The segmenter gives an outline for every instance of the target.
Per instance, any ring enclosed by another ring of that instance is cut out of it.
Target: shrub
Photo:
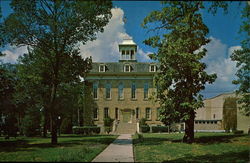
[[[73,133],[76,134],[85,134],[87,135],[95,133],[95,134],[99,134],[100,132],[100,127],[96,126],[85,126],[81,127],[77,126],[73,126]]]
[[[65,118],[65,120],[64,118],[60,127],[60,132],[63,134],[72,134],[72,123],[70,118]]]
[[[147,119],[145,118],[141,118],[139,122],[139,125],[142,126],[147,125],[146,122]]]
[[[112,126],[114,119],[113,119],[109,117],[105,118],[104,119],[104,129],[106,133],[107,131],[108,135],[112,130]]]
[[[150,127],[147,125],[141,125],[140,128],[142,133],[146,133],[150,131]]]
[[[168,127],[166,126],[152,126],[152,131],[153,133],[164,132],[168,132]]]
[[[139,142],[143,142],[143,135],[142,134],[138,134],[136,131],[135,135],[135,139],[139,141]]]
[[[237,134],[243,134],[243,130],[236,130],[232,133]]]
[[[24,135],[28,137],[35,136],[40,136],[41,134],[41,126],[40,128],[41,118],[40,111],[38,109],[34,108],[29,108],[29,109],[24,117],[22,121],[22,126]]]

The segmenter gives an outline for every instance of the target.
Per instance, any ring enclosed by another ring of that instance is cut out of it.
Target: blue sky
[[[132,37],[135,43],[137,43],[138,47],[137,60],[143,62],[151,62],[147,56],[148,53],[154,52],[157,50],[143,44],[143,42],[149,35],[146,29],[142,29],[141,24],[144,18],[153,10],[159,10],[162,6],[159,1],[114,1],[113,4],[114,8],[112,10],[113,15],[109,23],[105,28],[104,33],[98,34],[96,40],[80,46],[81,54],[83,56],[92,56],[94,61],[103,62],[115,62],[119,60],[118,43],[121,42],[124,37],[128,36]],[[244,37],[244,35],[238,33],[242,21],[241,17],[241,11],[245,4],[244,1],[240,7],[237,2],[232,2],[229,7],[229,12],[225,15],[220,8],[215,16],[204,11],[202,11],[205,24],[208,26],[210,32],[207,37],[211,39],[211,42],[205,46],[208,51],[207,55],[203,60],[207,65],[206,71],[209,73],[217,73],[218,77],[213,85],[207,85],[206,90],[203,91],[205,98],[209,98],[224,92],[230,92],[236,89],[238,87],[230,83],[235,77],[236,68],[235,62],[231,61],[230,56],[234,49],[240,49],[240,42]],[[18,56],[27,51],[25,47],[18,48],[9,46],[6,46],[3,51],[7,54],[3,60],[6,62],[10,62],[14,63]],[[8,15],[11,11],[8,5],[9,1],[1,1],[3,16]],[[123,21],[123,17],[125,16],[127,20],[125,24]],[[212,2],[205,2],[207,6]]]

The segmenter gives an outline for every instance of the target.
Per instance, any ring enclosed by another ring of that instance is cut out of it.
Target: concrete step
[[[132,123],[119,123],[115,132],[115,133],[120,134],[132,134],[136,132],[136,124]]]

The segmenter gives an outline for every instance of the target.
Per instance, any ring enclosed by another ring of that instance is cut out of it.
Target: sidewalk
[[[102,152],[93,160],[91,161],[94,162],[134,162],[133,152],[133,148],[131,134],[122,134]]]

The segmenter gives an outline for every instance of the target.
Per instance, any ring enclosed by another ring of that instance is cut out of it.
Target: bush
[[[136,131],[135,135],[135,139],[140,142],[143,142],[144,138],[143,140],[143,135],[142,134],[138,134]]]
[[[232,133],[237,134],[243,134],[243,130],[236,130]]]
[[[147,125],[141,125],[140,128],[142,133],[146,133],[150,131],[150,127]]]
[[[24,135],[28,137],[36,136],[40,136],[41,134],[41,129],[40,125],[41,121],[41,116],[39,110],[33,108],[29,108],[29,109],[24,117],[22,121],[22,126]]]
[[[65,120],[64,118],[60,127],[60,132],[63,134],[72,134],[72,123],[70,118],[65,118]]]
[[[114,119],[113,119],[109,117],[105,118],[104,119],[104,129],[106,133],[107,131],[108,135],[112,130],[112,126]]]
[[[104,119],[104,126],[108,127],[112,127],[112,125],[113,121],[115,120],[109,117],[105,118]]]
[[[85,134],[87,135],[95,133],[95,134],[99,134],[100,132],[100,127],[96,126],[85,126],[81,127],[77,126],[73,126],[73,134]]]
[[[146,124],[147,119],[145,118],[141,118],[139,122],[139,126],[143,126],[148,124]]]
[[[153,133],[164,132],[168,132],[168,127],[166,126],[152,126],[152,131]]]

